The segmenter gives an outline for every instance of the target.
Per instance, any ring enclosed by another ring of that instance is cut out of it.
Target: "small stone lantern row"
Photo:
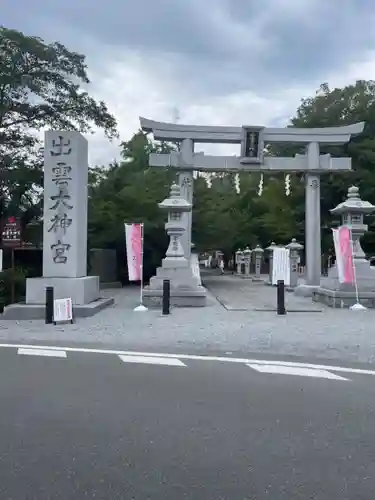
[[[236,274],[244,278],[251,278],[254,280],[260,279],[260,274],[261,266],[264,250],[258,245],[252,250],[247,246],[244,250],[238,249],[235,254]],[[255,274],[251,277],[250,270],[252,256],[254,256],[255,270]]]
[[[264,256],[264,251],[268,252],[269,262],[269,269],[268,284],[272,284],[273,262],[273,250],[279,246],[274,241],[264,250],[258,245],[251,251],[248,246],[243,250],[240,249],[236,251],[235,257],[236,269],[236,274],[244,278],[251,278],[255,281],[262,281],[261,274],[261,267]],[[289,244],[284,247],[290,250],[290,287],[295,288],[298,284],[298,279],[299,275],[298,270],[298,265],[300,254],[304,247],[293,238]],[[255,266],[255,273],[250,276],[250,265],[252,255]]]

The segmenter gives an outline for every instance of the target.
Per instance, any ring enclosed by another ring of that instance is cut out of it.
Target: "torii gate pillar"
[[[193,166],[194,144],[191,139],[185,139],[181,142],[180,151],[183,163],[190,167],[189,169],[179,171],[178,175],[181,194],[189,203],[193,205]],[[192,222],[192,211],[182,214],[182,220],[186,230],[185,231],[181,239],[181,243],[184,251],[185,258],[189,261],[191,254],[191,244]]]
[[[320,159],[318,143],[309,143],[307,147],[307,155],[308,167],[313,173],[306,173],[305,186],[305,234],[306,256],[306,267],[307,271],[306,282],[310,287],[320,286],[321,266],[321,218],[320,195],[320,176],[318,172]]]

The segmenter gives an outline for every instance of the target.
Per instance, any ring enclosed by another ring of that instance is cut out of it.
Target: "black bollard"
[[[170,313],[170,280],[163,280],[163,286],[162,307],[162,314],[165,315],[169,315]]]
[[[278,280],[277,283],[277,314],[280,315],[284,315],[286,314],[285,301],[285,294],[284,281],[282,280]]]
[[[54,288],[49,286],[47,288],[46,286],[46,291],[45,312],[45,323],[47,324],[51,324],[53,323],[54,315]]]

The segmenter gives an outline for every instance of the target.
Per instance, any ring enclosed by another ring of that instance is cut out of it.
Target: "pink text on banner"
[[[143,244],[142,239],[142,224],[125,224],[126,247],[129,281],[140,281],[142,278],[142,255],[143,251],[142,246]]]
[[[340,228],[332,230],[336,256],[336,264],[340,283],[346,283],[353,284],[355,280],[354,274],[353,263],[353,255],[351,237],[351,233],[350,229],[346,226],[341,226]]]

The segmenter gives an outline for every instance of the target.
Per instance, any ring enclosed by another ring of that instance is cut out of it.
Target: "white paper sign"
[[[54,322],[59,322],[72,321],[73,317],[72,312],[72,302],[71,298],[66,298],[62,299],[55,299],[54,302]]]
[[[279,280],[283,280],[286,287],[290,285],[290,260],[289,249],[276,247],[273,251],[272,274],[272,284],[276,285]]]

